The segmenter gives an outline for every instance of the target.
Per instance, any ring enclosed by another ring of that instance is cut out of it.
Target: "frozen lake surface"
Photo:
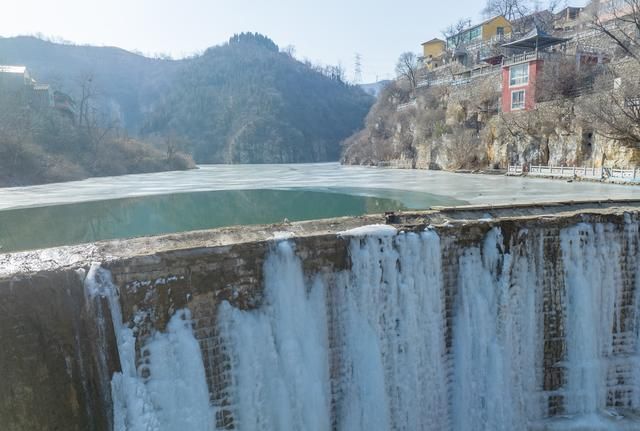
[[[421,193],[427,193],[456,201],[463,201],[473,204],[496,204],[570,200],[640,198],[640,187],[583,182],[569,183],[565,181],[485,175],[458,174],[436,171],[414,170],[403,170],[340,165],[336,163],[319,164],[273,165],[205,165],[196,170],[96,178],[81,181],[34,186],[0,189],[0,209],[61,204],[115,199],[153,195],[205,191],[270,189],[277,190],[307,189],[317,191],[330,191],[356,195],[396,199],[394,191]],[[420,204],[401,199],[409,208]]]
[[[469,204],[497,204],[568,200],[640,198],[640,187],[532,179],[485,175],[457,174],[435,171],[401,170],[345,166],[334,163],[295,165],[212,165],[189,171],[96,178],[81,181],[17,188],[0,189],[0,253],[114,239],[205,229],[236,225],[263,224],[378,213],[389,211],[424,209],[435,206],[451,206]]]

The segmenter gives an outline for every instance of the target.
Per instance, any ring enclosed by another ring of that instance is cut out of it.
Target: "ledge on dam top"
[[[431,225],[468,225],[475,222],[495,224],[504,221],[571,218],[590,213],[604,215],[639,210],[640,200],[634,199],[611,200],[567,201],[528,204],[476,205],[449,207],[434,207],[428,210],[348,217],[268,225],[233,226],[229,227],[164,235],[105,241],[74,246],[66,246],[47,249],[5,254],[0,254],[0,278],[21,274],[52,270],[59,268],[85,266],[95,261],[108,262],[175,251],[195,250],[250,243],[265,242],[281,239],[333,235],[356,228],[369,225],[386,224],[393,225],[402,230],[416,230]]]

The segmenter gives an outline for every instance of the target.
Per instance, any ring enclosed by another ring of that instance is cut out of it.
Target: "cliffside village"
[[[416,86],[460,85],[468,83],[477,78],[493,74],[502,76],[501,81],[502,100],[500,105],[502,112],[534,109],[537,101],[537,84],[545,62],[560,57],[573,57],[578,67],[586,68],[610,62],[616,48],[612,42],[602,37],[601,31],[592,27],[583,7],[567,7],[556,13],[544,10],[510,22],[503,16],[496,16],[451,35],[444,40],[437,38],[422,43],[423,55],[420,59],[423,67],[422,78]],[[616,18],[614,14],[604,16],[605,26],[608,20],[612,25]]]
[[[414,80],[401,71],[399,85],[412,90],[400,92],[391,104],[400,117],[385,113],[383,101],[367,130],[354,136],[348,143],[344,162],[433,169],[476,169],[489,166],[519,174],[536,169],[544,176],[622,177],[640,182],[640,3],[636,0],[594,0],[585,7],[570,6],[554,13],[545,9],[510,21],[500,14],[474,25],[462,21],[441,38],[436,38],[423,43]]]
[[[5,65],[0,65],[0,97],[10,101],[9,103],[37,110],[54,109],[63,115],[73,120],[75,116],[75,104],[72,98],[66,93],[53,89],[51,85],[37,82],[31,75],[30,71],[25,66]]]

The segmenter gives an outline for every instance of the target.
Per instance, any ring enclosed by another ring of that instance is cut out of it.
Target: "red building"
[[[542,70],[543,64],[543,60],[533,56],[533,59],[525,59],[504,65],[502,71],[502,112],[510,112],[522,110],[530,110],[535,107],[536,99],[536,80]]]
[[[549,56],[549,48],[567,41],[568,39],[559,38],[549,35],[536,27],[523,38],[502,46],[516,53],[503,59],[502,80],[502,111],[506,113],[517,111],[534,109],[537,101],[536,94],[538,79],[542,74],[545,58]]]

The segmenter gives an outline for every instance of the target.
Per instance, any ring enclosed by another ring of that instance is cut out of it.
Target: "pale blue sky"
[[[84,44],[109,45],[150,53],[164,52],[180,57],[226,41],[234,33],[244,31],[256,31],[267,35],[282,47],[295,44],[297,57],[325,64],[343,63],[349,78],[353,78],[354,54],[358,51],[362,56],[363,81],[368,82],[393,76],[394,63],[401,52],[409,50],[419,52],[421,42],[440,36],[441,30],[463,16],[478,21],[484,0],[419,1],[415,0],[383,1],[348,0],[111,0],[21,0],[17,1],[4,1],[0,9],[0,36],[41,33]]]

